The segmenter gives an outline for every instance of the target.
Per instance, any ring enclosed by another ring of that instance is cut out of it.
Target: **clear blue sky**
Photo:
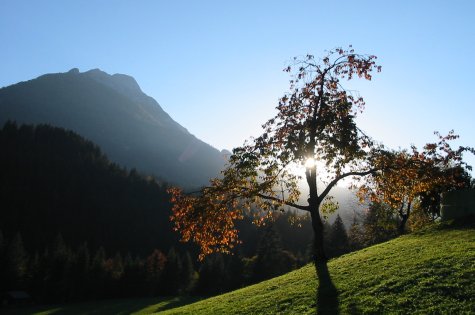
[[[359,120],[361,127],[375,138],[394,148],[422,144],[433,139],[434,129],[445,133],[452,128],[462,136],[460,143],[475,147],[475,106],[473,99],[475,64],[473,60],[475,53],[475,1],[353,1],[256,1],[137,1],[73,1],[0,0],[0,87],[53,72],[64,72],[76,66],[82,71],[99,68],[109,73],[124,73],[134,76],[146,94],[155,98],[171,116],[199,138],[219,149],[236,147],[250,136],[260,134],[260,125],[273,115],[278,98],[287,91],[289,76],[281,71],[292,57],[311,53],[318,56],[326,49],[352,44],[357,51],[377,55],[384,71],[371,82],[352,85],[366,98],[366,110]],[[469,158],[470,163],[475,165],[475,158]]]

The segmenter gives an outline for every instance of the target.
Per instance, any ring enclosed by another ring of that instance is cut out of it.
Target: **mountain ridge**
[[[17,83],[0,89],[0,125],[9,120],[30,124],[48,124],[72,130],[99,145],[111,160],[129,168],[135,168],[141,172],[157,176],[168,182],[186,187],[196,187],[206,184],[209,178],[217,176],[224,165],[225,160],[220,151],[191,134],[187,129],[172,119],[153,98],[145,94],[133,77],[122,74],[111,75],[99,69],[80,72],[76,67],[67,72],[45,74],[34,79]]]

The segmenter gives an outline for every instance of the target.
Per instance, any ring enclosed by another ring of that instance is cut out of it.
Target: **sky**
[[[377,55],[383,70],[369,82],[349,82],[348,87],[358,90],[366,101],[366,110],[358,119],[359,126],[368,134],[392,148],[406,148],[413,144],[419,146],[435,140],[433,133],[436,129],[444,134],[453,128],[461,137],[457,145],[475,146],[473,90],[474,86],[475,63],[471,58],[475,57],[475,0],[429,1],[327,1],[277,1],[196,1],[96,0],[40,1],[0,0],[0,87],[31,79],[46,73],[64,72],[76,67],[82,72],[96,67],[111,74],[122,73],[134,76],[144,92],[157,100],[165,111],[197,137],[219,149],[231,149],[242,144],[247,138],[261,134],[261,124],[274,115],[278,99],[288,91],[289,75],[282,71],[293,57],[311,54],[321,57],[326,50],[351,44],[358,53]],[[467,161],[475,167],[475,158],[467,155]]]

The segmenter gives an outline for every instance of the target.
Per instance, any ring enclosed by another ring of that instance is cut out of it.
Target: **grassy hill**
[[[411,314],[448,313],[455,314],[475,312],[475,228],[445,229],[440,227],[426,232],[406,236],[331,260],[328,265],[330,277],[339,294],[337,305],[333,304],[327,310],[331,313],[335,313],[335,307],[342,313],[358,314],[363,313],[390,313]],[[315,314],[317,305],[315,271],[313,266],[309,265],[294,272],[239,290],[182,307],[169,310],[162,314]]]
[[[326,281],[324,292],[336,288],[338,295],[338,300],[316,301],[317,284],[314,267],[310,265],[282,276],[232,292],[179,307],[174,307],[184,303],[159,303],[135,307],[131,313],[123,309],[124,313],[146,314],[158,311],[162,314],[316,314],[317,305],[321,305],[319,314],[323,310],[333,314],[338,311],[343,314],[389,313],[404,314],[464,314],[475,313],[475,227],[449,227],[441,225],[426,231],[406,236],[331,260],[328,264],[329,277]],[[76,313],[70,307],[52,309],[42,314],[81,313],[89,313],[85,308],[78,308]]]

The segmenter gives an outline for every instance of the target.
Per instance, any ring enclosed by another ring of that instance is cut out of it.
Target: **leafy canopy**
[[[369,156],[374,143],[355,124],[355,116],[364,109],[365,102],[361,96],[344,88],[341,83],[356,77],[371,80],[373,70],[378,72],[382,69],[376,62],[376,56],[356,54],[351,46],[347,49],[338,48],[330,51],[320,60],[309,54],[301,59],[295,58],[292,65],[283,70],[293,74],[290,83],[290,91],[281,98],[276,108],[277,114],[263,125],[263,133],[258,137],[245,142],[243,146],[235,148],[221,177],[211,180],[210,185],[193,194],[186,194],[178,188],[170,188],[173,211],[171,218],[175,225],[175,229],[181,232],[184,241],[192,240],[202,248],[200,258],[213,252],[227,252],[239,242],[237,229],[234,223],[246,213],[254,213],[255,223],[260,223],[283,205],[286,205],[318,215],[320,208],[332,187],[340,180],[349,176],[366,175],[372,172]],[[297,165],[302,166],[310,159],[324,164],[312,163],[308,165],[305,176],[310,192],[308,205],[297,204],[301,193],[298,183],[301,178],[291,170]],[[317,180],[326,184],[322,192],[317,192]]]

